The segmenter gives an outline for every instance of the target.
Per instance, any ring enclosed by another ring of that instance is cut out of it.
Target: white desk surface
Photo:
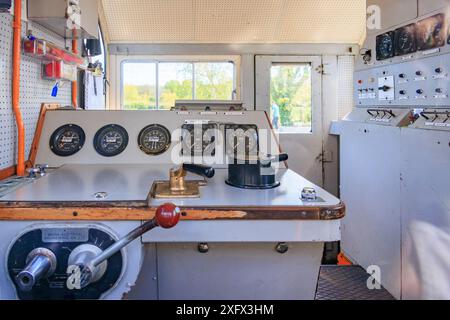
[[[170,165],[103,165],[65,165],[41,178],[0,198],[0,202],[100,202],[93,196],[98,192],[105,192],[109,195],[102,201],[109,202],[132,201],[145,201],[154,180],[168,180]],[[275,189],[263,190],[250,190],[235,188],[224,184],[228,173],[228,169],[216,169],[216,174],[214,178],[208,180],[208,184],[200,189],[201,194],[200,198],[181,199],[151,199],[151,205],[158,205],[170,201],[180,206],[193,207],[207,207],[234,206],[238,207],[267,206],[287,206],[326,207],[338,205],[341,201],[321,188],[313,184],[291,170],[287,169],[279,169],[277,175],[281,182],[281,186]],[[318,196],[325,201],[322,202],[303,202],[300,198],[301,190],[305,187],[315,187]],[[193,175],[188,175],[187,179],[200,179],[200,177]]]

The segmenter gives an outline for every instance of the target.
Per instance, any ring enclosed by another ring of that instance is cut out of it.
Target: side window
[[[229,62],[207,62],[205,63],[194,63],[195,71],[195,99],[204,100],[233,100],[234,82],[234,64]]]
[[[161,61],[133,61],[131,60],[122,62],[122,79],[121,83],[122,101],[122,108],[128,110],[151,109],[169,109],[174,106],[176,100],[231,100],[235,98],[235,64],[232,62],[191,62],[187,61],[183,62]]]
[[[176,100],[189,100],[193,99],[193,81],[192,77],[193,71],[193,67],[192,63],[167,63],[163,62],[158,64],[159,68],[158,76],[159,96],[159,109],[169,109],[174,106]]]
[[[123,109],[132,110],[157,109],[156,76],[156,63],[136,62],[127,62],[122,65],[122,103]]]

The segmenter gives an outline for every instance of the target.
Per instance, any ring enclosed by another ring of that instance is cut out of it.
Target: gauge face
[[[416,39],[417,37],[417,46],[418,50],[427,50],[443,46],[445,43],[446,32],[445,25],[445,18],[444,14],[438,14],[436,15],[417,22]]]
[[[56,155],[65,157],[70,156],[76,153],[81,150],[84,144],[85,140],[85,134],[82,128],[74,124],[68,124],[63,126],[62,126],[55,130],[50,139],[50,148]]]
[[[158,155],[163,153],[170,147],[171,141],[171,135],[168,129],[163,126],[157,124],[153,124],[144,128],[140,133],[138,139],[138,144],[141,150],[145,153],[149,155]]]
[[[248,155],[257,154],[259,150],[258,128],[254,125],[234,125],[225,125],[226,145],[226,154]]]
[[[101,155],[106,157],[110,157],[115,156],[123,152],[126,148],[128,144],[128,134],[126,130],[122,127],[118,125],[114,124],[110,124],[105,126],[98,130],[94,138],[94,147],[97,152]]]
[[[182,143],[181,155],[202,156],[215,156],[215,150],[216,138],[218,131],[218,124],[184,124],[182,127],[182,135],[181,139]]]
[[[389,32],[384,34],[383,34],[376,37],[376,46],[377,60],[383,60],[388,59],[394,56],[394,32]]]
[[[417,51],[416,43],[415,28],[415,24],[410,24],[410,25],[400,28],[395,31],[395,55],[402,55],[415,52]]]

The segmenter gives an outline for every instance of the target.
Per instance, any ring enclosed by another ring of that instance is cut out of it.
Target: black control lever
[[[272,163],[274,163],[283,162],[288,160],[288,154],[286,153],[282,153],[278,155],[266,155],[265,157],[261,157],[260,162],[263,167],[268,167],[272,165]]]
[[[273,162],[283,162],[288,160],[288,158],[289,158],[287,153],[282,153],[278,155],[277,155],[274,160],[271,161]]]
[[[215,169],[211,167],[203,165],[192,164],[188,164],[186,163],[182,165],[184,170],[201,176],[205,178],[210,178],[214,177],[215,173]]]
[[[376,116],[372,113],[375,112],[377,117],[379,116],[382,111],[385,117],[387,113],[388,114],[393,118],[397,117],[396,116],[392,110],[384,109],[367,109],[367,113],[371,116],[373,117]]]
[[[392,88],[389,86],[385,85],[383,86],[378,88],[379,91],[383,91],[386,92],[390,90]]]

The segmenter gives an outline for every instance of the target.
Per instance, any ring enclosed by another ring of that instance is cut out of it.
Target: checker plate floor
[[[322,266],[320,272],[316,295],[316,300],[394,300],[394,298],[385,288],[369,290],[367,286],[367,282],[369,275],[361,266]]]

